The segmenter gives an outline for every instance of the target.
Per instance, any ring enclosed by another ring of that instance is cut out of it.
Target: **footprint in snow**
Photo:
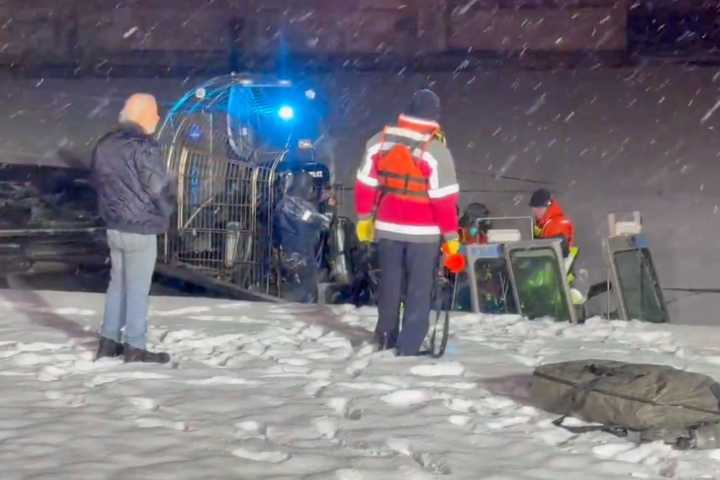
[[[410,443],[407,439],[391,437],[387,439],[386,444],[389,448],[397,453],[407,456],[412,456],[412,451]]]
[[[378,457],[387,458],[395,456],[397,452],[386,444],[370,443],[362,441],[358,441],[350,443],[346,443],[342,441],[340,442],[345,448],[347,450],[354,455],[365,457]]]
[[[254,342],[247,345],[243,347],[242,352],[254,357],[261,357],[265,355],[269,348],[268,346],[258,342]]]
[[[539,439],[548,445],[555,446],[561,446],[567,444],[571,440],[577,437],[577,435],[563,429],[555,427],[554,429],[544,431],[534,435]]]
[[[609,459],[628,451],[633,449],[635,445],[626,441],[625,443],[611,443],[597,446],[592,449],[593,453],[600,458],[605,459]]]
[[[485,391],[479,389],[477,383],[469,382],[458,382],[452,383],[431,381],[417,382],[417,386],[430,389],[441,390],[449,389],[456,390],[472,390],[478,393],[482,393]]]
[[[475,412],[476,410],[474,401],[466,399],[458,398],[449,398],[444,401],[444,405],[449,409],[456,412],[463,413],[468,413]]]
[[[41,369],[37,376],[37,380],[45,382],[51,382],[58,381],[64,377],[67,373],[64,369],[54,366],[46,366]]]
[[[129,399],[129,400],[132,405],[139,410],[144,411],[155,411],[159,409],[159,406],[155,400],[149,398],[139,397],[133,397]]]
[[[287,461],[290,457],[290,454],[286,452],[269,450],[259,450],[257,451],[244,448],[238,448],[232,451],[232,453],[236,457],[257,462],[277,464]]]
[[[419,464],[425,471],[434,475],[450,475],[452,471],[448,463],[442,456],[426,452],[423,453],[417,452],[412,455],[413,460]]]
[[[467,415],[451,415],[448,419],[449,422],[454,425],[460,427],[468,427],[472,421],[472,417]]]
[[[536,367],[542,363],[544,357],[534,357],[519,355],[511,355],[511,357],[519,363],[525,366],[530,367]]]
[[[502,410],[507,409],[512,407],[516,407],[516,403],[511,399],[497,396],[481,398],[479,401],[482,405],[488,409],[495,410]]]
[[[361,471],[352,469],[340,469],[333,472],[335,473],[334,477],[338,480],[368,480],[375,477],[375,474],[368,476]]]
[[[58,402],[58,406],[74,408],[85,406],[87,404],[85,395],[80,395],[70,394],[65,392],[59,391],[51,391],[53,390],[45,392],[46,398],[50,400]]]
[[[33,352],[54,351],[63,350],[66,346],[66,344],[61,344],[42,342],[37,342],[33,343],[20,343],[16,345],[16,349],[22,352]]]
[[[390,405],[397,407],[408,407],[418,405],[429,402],[433,397],[431,392],[424,390],[400,390],[383,396],[382,395],[381,400]]]
[[[650,465],[659,463],[663,460],[669,460],[675,452],[671,446],[663,444],[662,442],[655,442],[640,445],[633,449],[622,453],[615,458],[615,460],[637,464],[642,463]]]
[[[169,376],[150,372],[144,372],[137,371],[133,372],[125,372],[111,373],[98,375],[86,383],[91,388],[124,380],[160,380],[169,378]]]
[[[243,379],[243,378],[224,376],[216,376],[202,379],[189,380],[184,383],[191,385],[247,385],[252,386],[262,384],[258,381]]]
[[[251,420],[246,420],[248,421],[239,422],[235,424],[236,431],[235,435],[240,438],[257,438],[266,439],[267,426],[259,422]]]
[[[412,448],[410,443],[407,439],[399,438],[389,438],[386,443],[389,448],[400,454],[411,458],[425,471],[434,475],[448,475],[452,473],[450,466],[442,456],[426,452],[415,452]]]
[[[414,375],[424,377],[458,376],[462,375],[464,372],[464,366],[458,362],[444,362],[428,365],[418,365],[411,368],[410,372]]]
[[[38,309],[39,312],[43,313],[47,313],[59,315],[72,316],[91,316],[96,315],[95,311],[87,309],[80,309],[69,307],[62,307],[64,308],[50,309]]]
[[[317,380],[306,385],[303,390],[305,394],[311,397],[318,397],[327,386],[331,385],[331,382],[324,380]]]
[[[172,421],[155,418],[139,418],[135,420],[136,425],[140,428],[163,428],[183,432],[188,432],[191,430],[189,425],[185,422],[181,421]]]
[[[34,353],[24,353],[17,351],[15,351],[12,356],[12,361],[14,365],[21,366],[33,366],[41,364],[49,363],[53,363],[54,360],[49,356],[45,355],[41,355]]]
[[[346,369],[346,373],[350,376],[354,378],[358,377],[369,365],[370,363],[369,359],[363,358],[364,359],[357,360],[351,363]]]
[[[511,417],[501,418],[497,420],[491,421],[486,424],[488,428],[495,430],[500,430],[514,426],[526,424],[530,422],[531,418],[528,416],[513,416]]]
[[[316,418],[313,422],[314,426],[321,435],[323,437],[330,440],[334,439],[339,429],[338,423],[334,419],[327,417]]]
[[[354,354],[358,357],[362,357],[374,354],[376,351],[376,347],[374,344],[370,343],[366,343]]]
[[[286,364],[292,366],[305,366],[309,364],[310,362],[309,360],[300,358],[281,358],[276,361],[281,364]]]
[[[210,307],[202,307],[197,306],[193,307],[188,307],[171,310],[161,311],[153,311],[151,315],[158,317],[183,316],[192,314],[196,314],[205,313],[210,311]]]
[[[319,326],[313,325],[306,328],[300,332],[301,337],[308,339],[314,339],[314,340],[318,339],[324,335],[324,329]]]
[[[363,414],[362,409],[353,407],[351,402],[346,398],[337,397],[329,400],[328,405],[337,415],[349,420],[358,420],[362,418]]]

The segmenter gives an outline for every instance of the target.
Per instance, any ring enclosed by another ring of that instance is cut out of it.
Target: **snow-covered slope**
[[[514,317],[455,316],[449,354],[439,362],[426,358],[396,358],[388,353],[376,353],[365,343],[376,318],[373,309],[258,304],[183,298],[153,298],[151,343],[172,353],[177,364],[171,366],[125,365],[115,359],[93,363],[94,333],[102,306],[102,295],[4,291],[0,295],[0,458],[3,479],[205,479],[209,478],[278,479],[527,479],[716,478],[720,473],[720,451],[677,453],[658,443],[639,447],[603,433],[576,437],[551,425],[553,417],[530,406],[527,397],[527,382],[534,366],[542,362],[594,357],[661,363],[720,376],[720,347],[715,346],[716,331],[705,327],[666,327],[594,320],[583,326],[527,321]]]

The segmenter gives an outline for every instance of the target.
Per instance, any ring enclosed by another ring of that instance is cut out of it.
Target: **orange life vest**
[[[403,144],[396,144],[386,153],[380,152],[376,165],[378,179],[381,191],[385,194],[389,194],[421,203],[429,203],[429,180],[421,168],[417,159],[413,156],[410,146]],[[421,149],[424,153],[427,144],[421,146]]]

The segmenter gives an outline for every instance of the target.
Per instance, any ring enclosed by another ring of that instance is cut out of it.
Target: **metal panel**
[[[558,285],[561,298],[567,308],[568,320],[572,323],[577,323],[577,316],[571,300],[569,286],[566,280],[563,264],[563,259],[561,243],[560,239],[554,239],[550,240],[537,240],[530,242],[518,242],[505,245],[505,254],[507,262],[511,267],[509,271],[516,296],[516,302],[521,314],[526,315],[527,313],[523,308],[517,281],[517,266],[513,262],[513,257],[516,252],[534,252],[545,251],[549,252],[553,255],[557,269],[555,273],[558,279]]]
[[[482,223],[486,223],[490,225],[490,229],[517,229],[520,233],[522,240],[534,240],[534,230],[535,220],[530,216],[507,216],[505,217],[489,217],[479,218],[475,220],[475,226],[482,230],[481,225]]]
[[[608,255],[612,282],[620,309],[621,319],[626,320],[640,320],[664,323],[669,321],[669,316],[665,304],[664,297],[649,248],[648,238],[643,234],[612,237],[608,239]],[[635,316],[631,311],[629,286],[626,277],[624,283],[621,273],[621,263],[626,253],[634,253],[638,262],[637,266],[639,275],[637,279],[640,297],[640,301],[644,301],[643,297],[646,292],[650,292],[661,319],[641,318],[632,318],[636,316],[645,316],[640,314]],[[647,279],[650,283],[648,291],[644,288],[647,273]]]
[[[500,259],[505,259],[503,251],[503,246],[499,244],[482,244],[478,245],[468,245],[464,247],[464,253],[468,262],[468,271],[467,280],[469,284],[471,296],[471,303],[472,311],[476,313],[483,313],[479,303],[480,294],[476,279],[478,278],[477,264],[479,260]]]

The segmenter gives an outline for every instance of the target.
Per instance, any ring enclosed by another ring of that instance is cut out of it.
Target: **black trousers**
[[[416,243],[387,240],[380,240],[378,247],[380,270],[380,282],[378,296],[379,318],[375,334],[381,339],[387,339],[387,343],[391,345],[395,342],[398,355],[417,355],[428,331],[434,281],[439,255],[439,242],[427,243]],[[400,304],[404,299],[404,311],[401,331],[400,327]]]
[[[318,278],[317,269],[313,258],[307,255],[303,256],[299,254],[292,254],[281,259],[281,280],[280,296],[287,301],[298,303],[315,303],[318,299]]]

